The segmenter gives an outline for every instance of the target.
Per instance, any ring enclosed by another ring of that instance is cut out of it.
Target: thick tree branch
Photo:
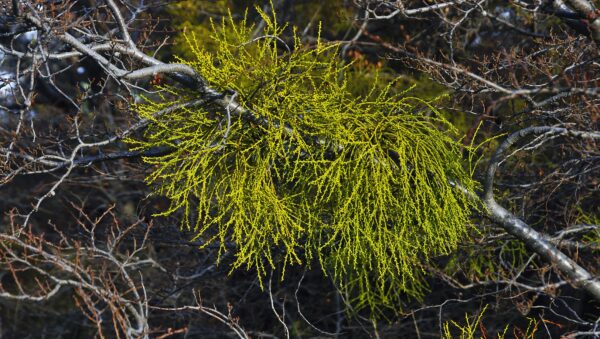
[[[525,243],[530,248],[541,257],[554,265],[560,272],[568,277],[576,286],[580,286],[591,294],[595,299],[600,300],[600,281],[572,259],[563,253],[544,236],[525,223],[495,201],[493,191],[494,176],[506,151],[518,141],[528,136],[543,134],[547,136],[571,136],[585,138],[600,139],[600,132],[571,131],[565,128],[545,126],[539,127],[531,127],[520,130],[512,134],[497,148],[488,165],[484,187],[483,201],[487,209],[488,215],[491,219],[501,225],[506,231]]]

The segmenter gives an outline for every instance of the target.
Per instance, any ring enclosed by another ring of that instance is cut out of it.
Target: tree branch
[[[499,204],[494,200],[493,189],[494,177],[505,152],[518,141],[528,136],[533,135],[547,134],[549,136],[572,136],[583,138],[600,139],[600,132],[571,131],[565,128],[545,126],[537,126],[523,129],[511,134],[498,148],[490,160],[487,170],[484,186],[483,201],[487,209],[488,217],[499,224],[508,232],[522,241],[545,260],[555,265],[558,270],[569,278],[575,286],[580,286],[591,294],[595,299],[600,300],[600,282],[585,269],[558,249],[542,235]]]

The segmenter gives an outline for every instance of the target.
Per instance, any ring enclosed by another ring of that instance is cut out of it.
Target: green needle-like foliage
[[[182,210],[185,216],[184,227],[193,229],[206,244],[233,242],[236,246],[233,268],[255,269],[260,279],[272,268],[298,264],[317,263],[354,297],[353,306],[375,309],[385,306],[397,307],[400,295],[420,296],[424,290],[422,283],[423,263],[433,256],[449,253],[467,232],[471,205],[467,198],[449,184],[449,179],[471,189],[472,182],[461,165],[461,146],[454,141],[455,131],[426,101],[393,95],[392,84],[374,84],[370,95],[357,98],[348,84],[353,73],[337,59],[338,46],[319,42],[312,46],[304,46],[297,37],[288,47],[279,38],[284,28],[277,25],[275,18],[260,12],[266,23],[263,37],[252,38],[253,27],[244,22],[236,23],[230,18],[212,26],[212,52],[206,51],[193,36],[187,36],[194,60],[179,60],[193,67],[214,88],[233,95],[245,114],[213,103],[175,109],[158,117],[156,113],[168,107],[197,99],[198,93],[172,87],[161,100],[150,101],[138,107],[140,116],[153,121],[142,140],[129,140],[134,148],[143,150],[163,146],[173,147],[174,151],[164,156],[145,158],[146,162],[155,166],[147,181],[156,185],[158,193],[171,199],[171,206],[162,216]]]

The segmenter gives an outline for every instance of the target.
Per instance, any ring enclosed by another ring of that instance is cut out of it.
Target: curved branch
[[[563,253],[544,236],[528,225],[495,201],[493,193],[494,176],[506,151],[518,141],[528,136],[545,134],[549,137],[564,136],[572,136],[583,138],[600,139],[600,133],[596,132],[574,131],[565,128],[546,126],[538,126],[522,129],[512,134],[497,148],[488,165],[484,187],[483,202],[487,208],[488,216],[503,227],[506,231],[522,241],[545,260],[555,265],[558,270],[569,278],[576,286],[580,286],[591,294],[595,299],[600,300],[600,281],[569,257]]]
[[[582,138],[600,139],[600,132],[573,131],[565,128],[548,126],[532,126],[520,130],[509,135],[503,143],[497,148],[488,165],[484,188],[484,199],[493,199],[493,189],[494,177],[500,163],[503,159],[504,153],[518,141],[530,135],[539,135],[544,134],[549,137],[564,136],[572,136]]]

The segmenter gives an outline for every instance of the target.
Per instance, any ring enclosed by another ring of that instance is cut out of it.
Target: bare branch
[[[600,301],[600,281],[553,245],[541,234],[522,221],[496,202],[494,198],[493,189],[494,177],[505,152],[518,141],[528,136],[539,134],[569,136],[584,138],[600,139],[600,133],[594,132],[574,131],[558,127],[540,126],[542,127],[531,127],[520,130],[510,135],[496,150],[489,163],[487,170],[483,196],[483,200],[490,218],[504,227],[507,232],[517,237],[544,259],[554,264],[559,271],[567,276],[573,284],[580,286]]]

